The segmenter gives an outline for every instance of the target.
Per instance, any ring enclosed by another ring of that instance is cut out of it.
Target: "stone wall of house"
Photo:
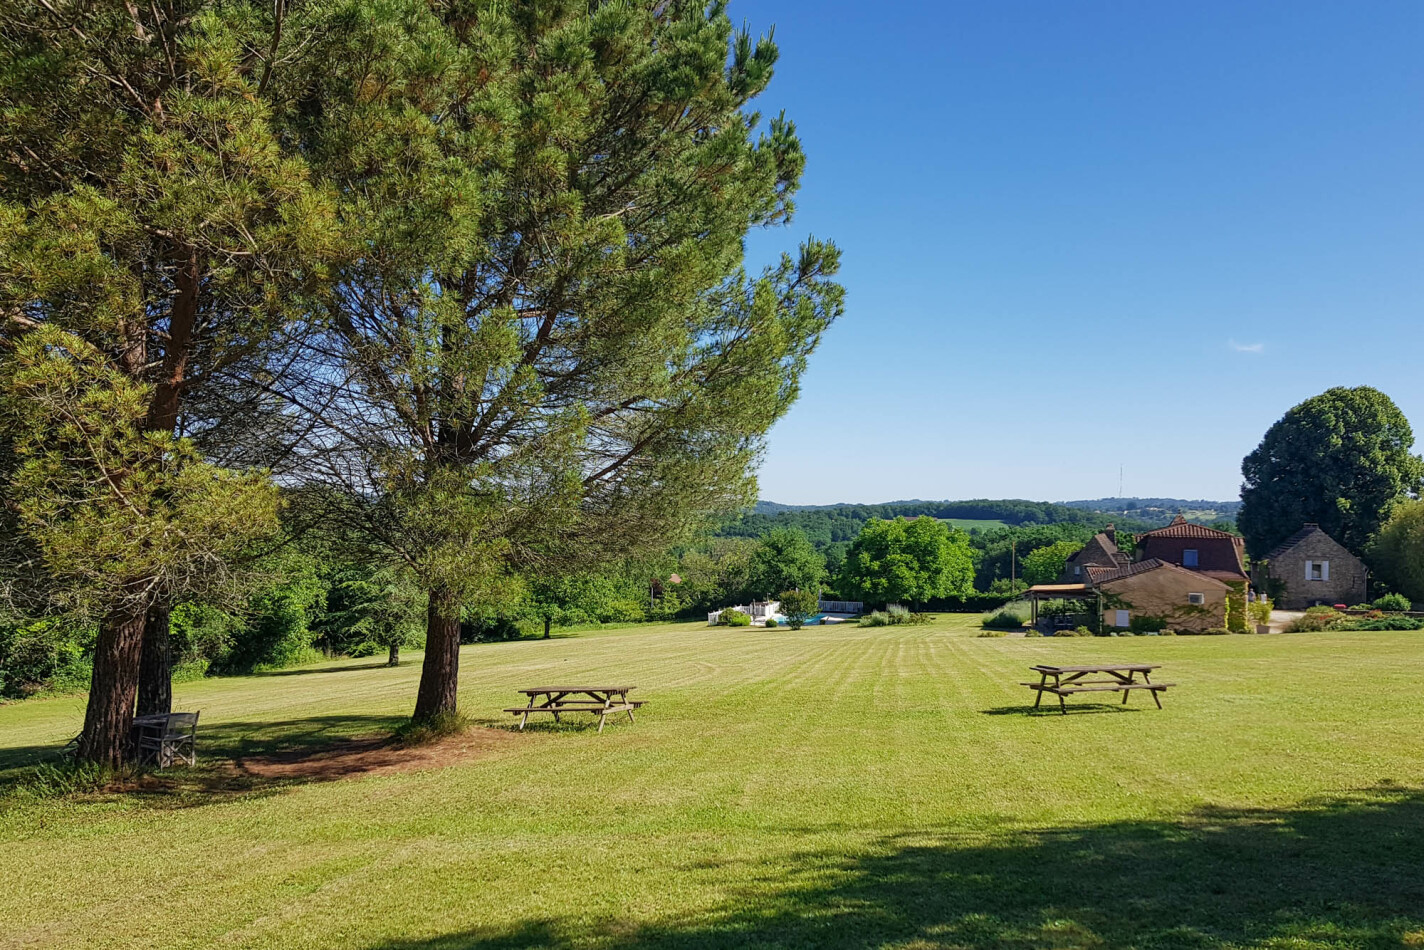
[[[1116,610],[1123,609],[1129,611],[1129,618],[1148,616],[1165,618],[1168,629],[1198,632],[1225,626],[1227,587],[1213,579],[1180,570],[1160,568],[1155,570],[1105,583],[1100,586],[1105,595],[1103,623],[1105,627],[1117,626]],[[1189,604],[1190,593],[1201,593],[1205,602],[1199,606]]]
[[[1363,602],[1366,597],[1366,577],[1364,564],[1346,549],[1322,532],[1314,532],[1267,564],[1268,575],[1284,585],[1284,591],[1278,595],[1274,605],[1280,609],[1301,610],[1318,603],[1331,604],[1342,603],[1352,606]],[[1329,563],[1329,580],[1307,580],[1306,561]]]

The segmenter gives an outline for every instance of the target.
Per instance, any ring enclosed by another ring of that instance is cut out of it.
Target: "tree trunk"
[[[544,620],[544,629],[543,638],[548,640],[551,636],[551,618],[545,615]]]
[[[93,672],[84,725],[76,753],[76,760],[114,767],[121,767],[128,757],[139,672],[140,653],[146,622],[146,609],[140,604],[127,603],[109,614],[101,624],[94,657]]]
[[[400,661],[400,643],[394,642],[389,645],[388,666],[395,667],[399,665]]]
[[[419,722],[428,722],[445,715],[454,715],[457,710],[457,697],[460,625],[460,612],[458,599],[448,591],[432,590],[429,594],[426,643],[421,677],[413,720]]]
[[[172,711],[172,692],[169,619],[170,610],[167,604],[156,604],[148,610],[142,640],[137,703],[137,716],[167,714]]]

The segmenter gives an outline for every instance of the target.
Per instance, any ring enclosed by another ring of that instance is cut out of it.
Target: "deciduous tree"
[[[814,594],[818,593],[825,574],[825,560],[800,531],[789,528],[774,528],[760,539],[752,557],[752,587],[759,596],[770,596],[773,592],[794,589],[810,591]]]
[[[1259,446],[1243,460],[1242,508],[1237,520],[1251,557],[1262,557],[1307,522],[1316,524],[1351,550],[1362,551],[1398,501],[1424,486],[1424,462],[1411,451],[1414,439],[1408,420],[1388,396],[1372,387],[1336,387],[1295,406],[1269,429]]]
[[[1366,552],[1371,567],[1390,587],[1414,601],[1424,601],[1424,501],[1410,500],[1396,505]]]
[[[964,596],[973,592],[973,563],[967,535],[934,518],[923,517],[914,519],[899,518],[892,520],[870,519],[846,556],[842,586],[866,602],[919,604],[937,597]]]

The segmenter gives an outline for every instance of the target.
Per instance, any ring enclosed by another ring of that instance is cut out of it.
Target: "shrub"
[[[902,606],[893,604],[888,606],[886,611],[873,611],[859,620],[860,625],[875,627],[893,625],[914,625],[927,624],[933,620],[933,616],[926,613],[913,613]]]
[[[1400,612],[1411,611],[1412,603],[1408,597],[1397,593],[1388,593],[1377,598],[1372,605],[1376,609],[1384,611]]]
[[[1025,618],[1011,608],[1007,607],[993,614],[986,616],[982,622],[982,626],[989,629],[1004,630],[1014,630],[1022,628],[1025,622]]]
[[[1230,635],[1231,631],[1225,627],[1215,627],[1203,631],[1204,635],[1212,636],[1225,635]]]
[[[719,619],[719,624],[731,627],[743,627],[751,625],[751,618],[749,614],[733,609],[726,609],[721,612]]]
[[[765,626],[768,628],[775,628],[781,625],[779,621],[773,617],[768,617],[765,622]],[[801,625],[798,621],[794,623],[788,620],[787,625],[793,629],[799,629]]]
[[[1073,629],[1065,629],[1059,630],[1054,633],[1054,637],[1090,637],[1094,635],[1092,631],[1083,625]]]
[[[1035,629],[1030,629],[1025,633],[1025,637],[1041,637],[1043,636],[1041,632]]]
[[[1262,597],[1247,605],[1247,615],[1251,623],[1259,625],[1266,624],[1270,622],[1273,605],[1269,598]]]
[[[977,636],[981,638],[1001,638],[1007,636],[1007,632],[1003,630],[987,629],[980,632]]]
[[[815,615],[819,608],[819,596],[816,592],[808,590],[786,590],[777,595],[781,612],[785,617],[788,625],[793,629],[800,629],[808,618]]]
[[[1176,636],[1177,632],[1171,629],[1164,629],[1158,632],[1162,636]]]
[[[1167,620],[1161,616],[1135,616],[1130,619],[1130,629],[1134,634],[1150,631],[1156,632],[1167,626]]]
[[[0,697],[17,698],[45,689],[59,690],[82,689],[88,685],[90,666],[87,656],[92,640],[92,631],[56,620],[41,620],[15,627],[0,627]]]
[[[1319,632],[1330,628],[1343,617],[1331,607],[1318,606],[1309,608],[1302,617],[1296,619],[1285,628],[1286,632],[1296,633],[1305,632]]]
[[[1345,618],[1330,625],[1331,630],[1354,631],[1413,630],[1424,630],[1424,618],[1419,618],[1395,615],[1373,618]]]

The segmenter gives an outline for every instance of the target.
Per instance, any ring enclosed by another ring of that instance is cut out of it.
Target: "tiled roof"
[[[1228,572],[1206,571],[1195,571],[1177,566],[1157,558],[1153,558],[1133,563],[1119,568],[1110,569],[1090,567],[1086,569],[1093,587],[1161,569],[1166,569],[1180,572],[1187,575],[1209,579],[1224,586],[1228,580],[1240,580],[1241,578]]]
[[[1284,554],[1297,544],[1314,534],[1322,531],[1317,524],[1307,523],[1298,531],[1275,548],[1267,555],[1266,560],[1274,559]]]
[[[1115,567],[1100,567],[1090,566],[1085,569],[1094,585],[1117,580],[1158,569],[1167,566],[1167,562],[1156,558]]]
[[[1084,565],[1103,565],[1113,563],[1120,553],[1116,545],[1106,533],[1098,533],[1081,549],[1068,559],[1069,563]]]
[[[1180,514],[1168,526],[1137,535],[1138,539],[1154,537],[1189,538],[1236,538],[1231,533],[1186,521]]]

